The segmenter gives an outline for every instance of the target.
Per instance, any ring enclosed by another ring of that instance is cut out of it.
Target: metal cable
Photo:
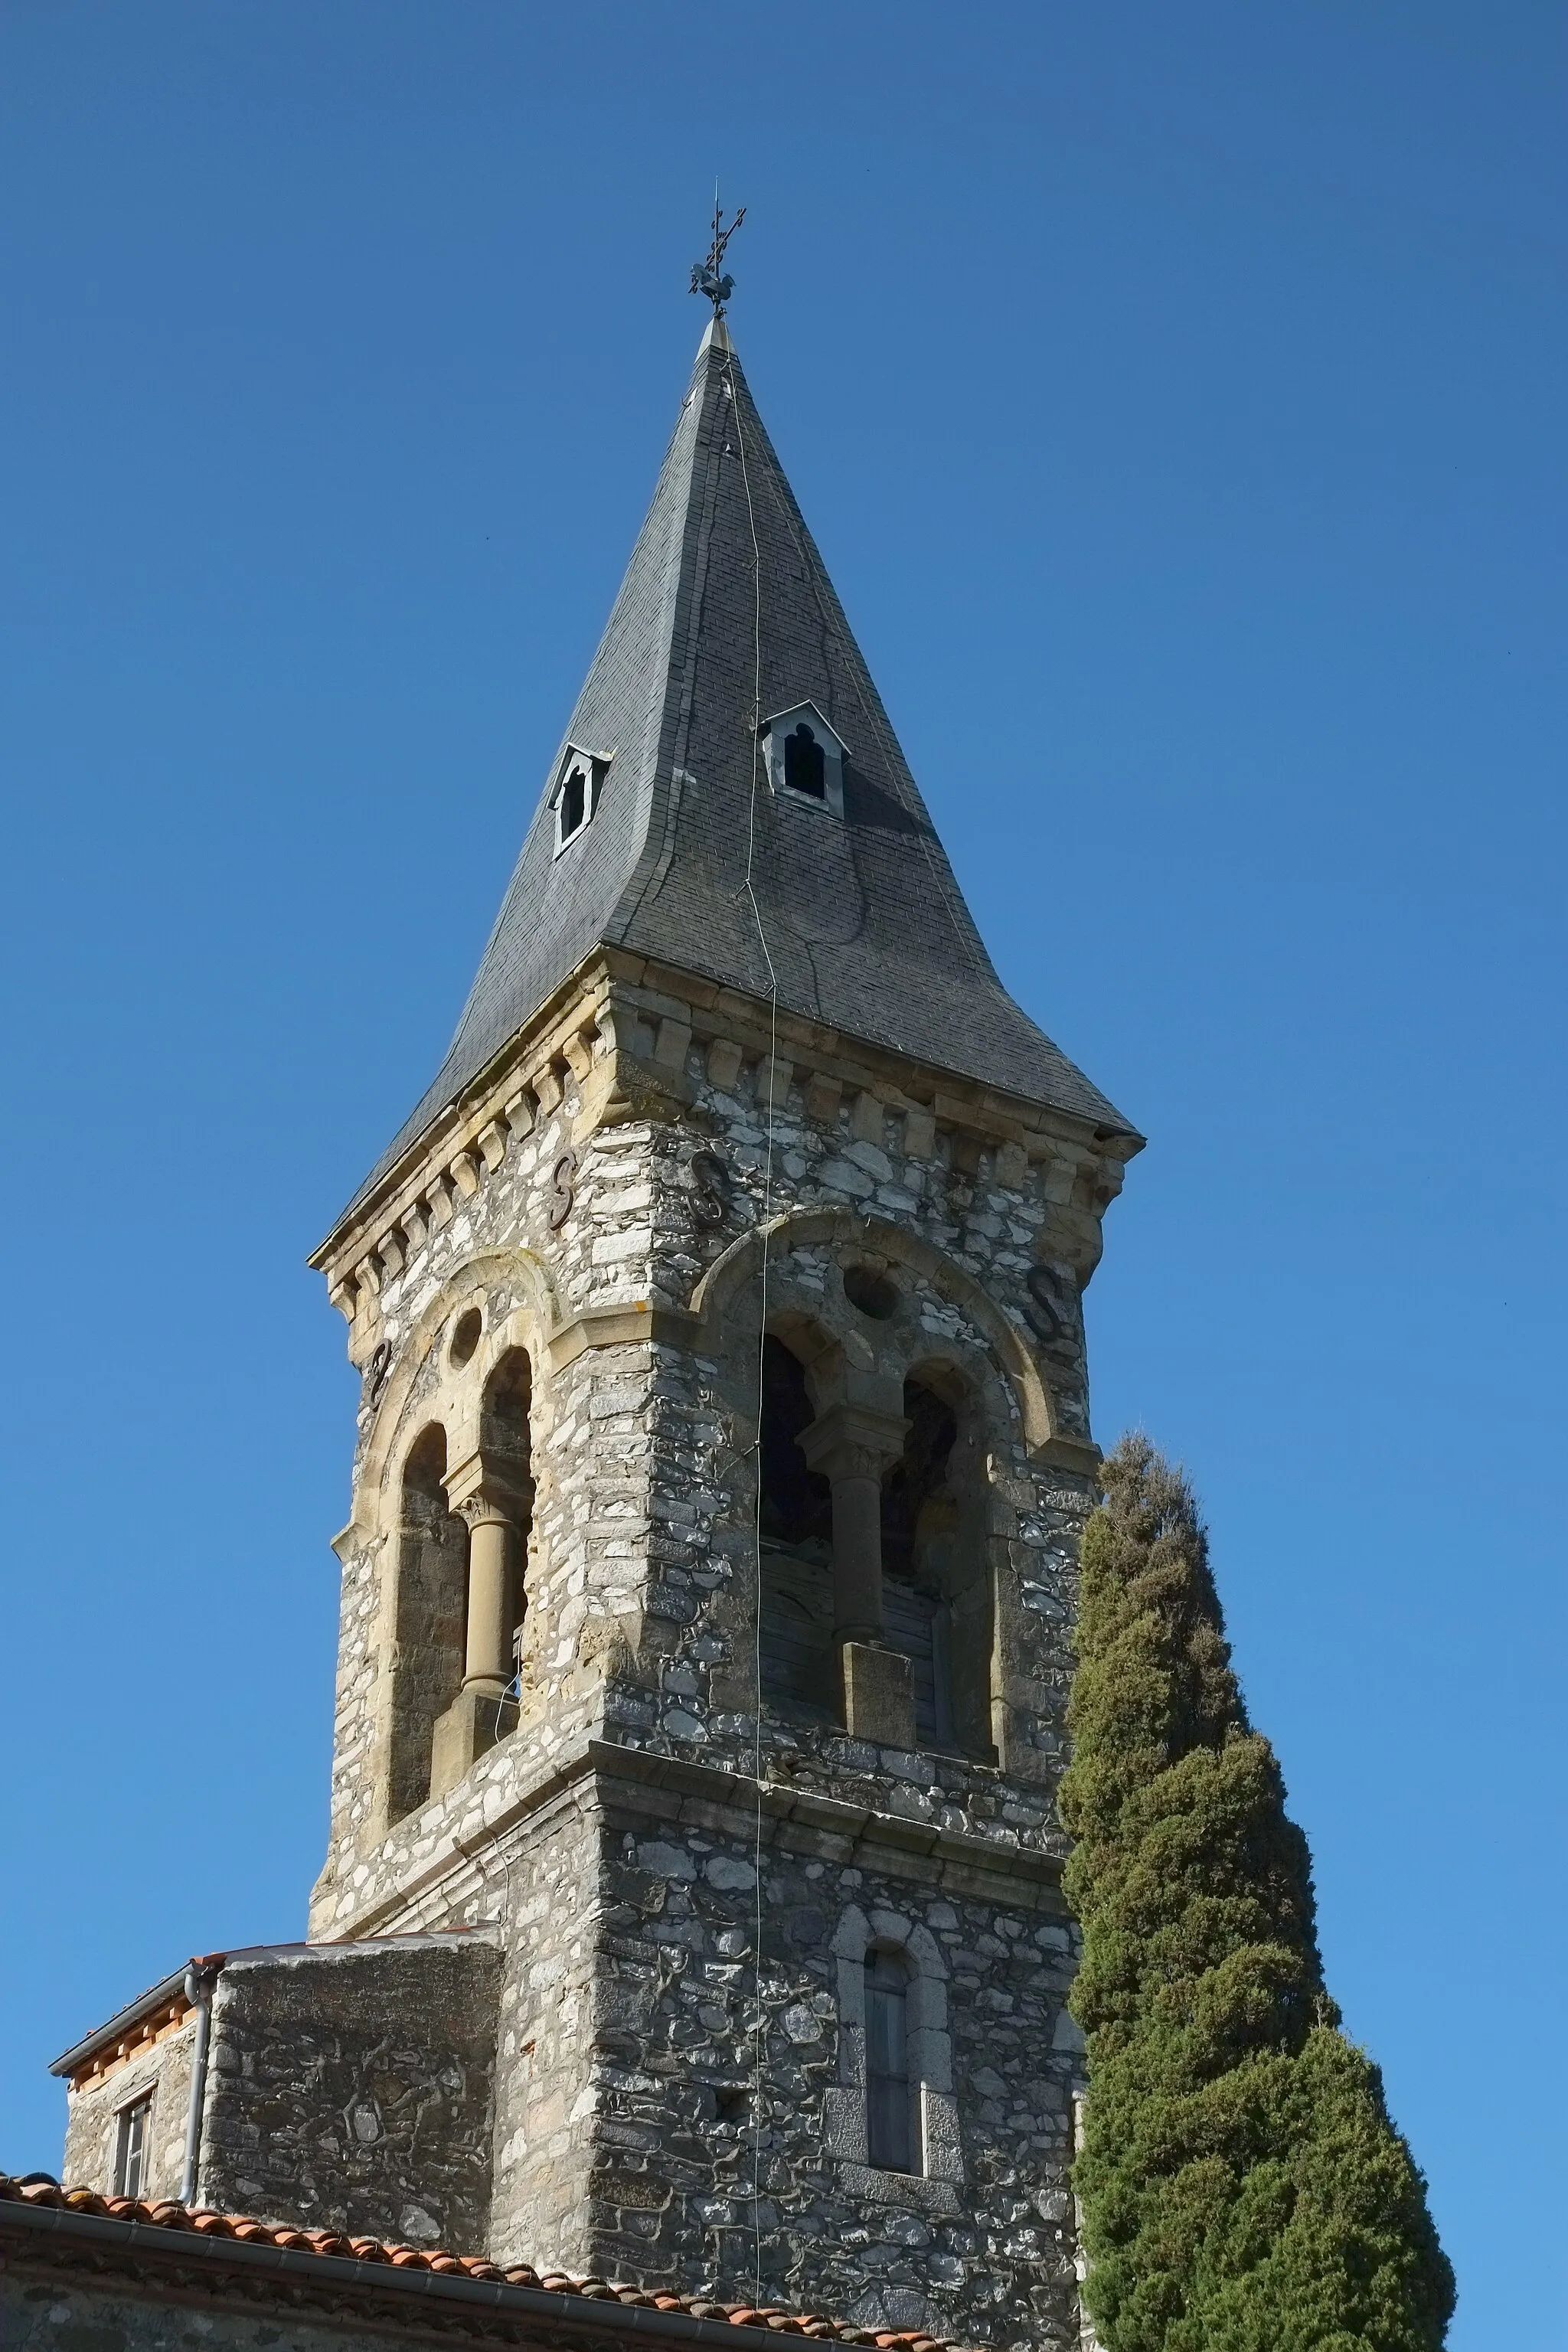
[[[761,558],[732,353],[726,353],[726,377],[734,420],[753,559],[753,691],[751,727],[752,749],[745,887],[768,974],[770,1035],[766,1095],[758,1354],[754,1540],[755,1593],[753,1662],[755,1683],[754,1744],[754,2009],[752,2065],[752,2200],[753,2268],[756,2300],[762,2295],[761,2168],[763,2088],[765,2034],[763,1981],[763,1901],[762,1880],[763,1807],[762,1653],[763,1574],[762,1552],[763,1372],[766,1345],[771,1204],[773,1167],[778,992],[777,978],[754,887],[758,778],[761,751]]]

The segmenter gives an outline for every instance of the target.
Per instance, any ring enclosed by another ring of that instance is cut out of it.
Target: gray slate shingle
[[[782,1007],[1128,1136],[1131,1126],[1017,1006],[996,977],[721,325],[705,337],[655,494],[599,647],[554,760],[456,1034],[436,1078],[362,1189],[367,1192],[598,943],[612,943],[765,998],[769,971],[745,884],[748,858]],[[763,715],[811,698],[850,748],[843,819],[773,796],[752,738],[753,693]],[[596,817],[558,858],[549,794],[568,742],[612,756]]]

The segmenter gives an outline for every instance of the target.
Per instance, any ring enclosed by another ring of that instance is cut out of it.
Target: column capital
[[[862,1403],[841,1402],[832,1404],[801,1433],[797,1441],[809,1465],[833,1480],[844,1478],[878,1479],[900,1458],[911,1424],[908,1419]]]
[[[514,1525],[527,1519],[531,1510],[535,1482],[502,1473],[478,1450],[450,1467],[444,1480],[449,1511],[464,1519],[470,1528],[494,1520]]]

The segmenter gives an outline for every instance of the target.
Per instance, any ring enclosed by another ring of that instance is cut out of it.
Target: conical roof
[[[368,1191],[599,944],[615,945],[766,999],[773,970],[780,1007],[1123,1135],[1136,1131],[1005,992],[995,974],[758,412],[722,321],[705,335],[653,498],[605,630],[545,784],[451,1045],[437,1076],[363,1187]],[[810,700],[845,744],[842,820],[771,790],[753,722]],[[569,746],[608,762],[594,819],[561,854],[552,796]]]

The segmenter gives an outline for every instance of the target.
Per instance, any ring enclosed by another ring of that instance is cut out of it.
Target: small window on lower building
[[[913,2171],[907,2024],[908,1976],[904,1961],[895,1953],[873,1948],[866,1957],[865,2031],[866,2034],[868,2159],[872,2168],[906,2172]]]
[[[150,2168],[153,2096],[150,2093],[123,2108],[117,2115],[114,2169],[114,2194],[129,2198],[141,2198],[144,2193]]]

